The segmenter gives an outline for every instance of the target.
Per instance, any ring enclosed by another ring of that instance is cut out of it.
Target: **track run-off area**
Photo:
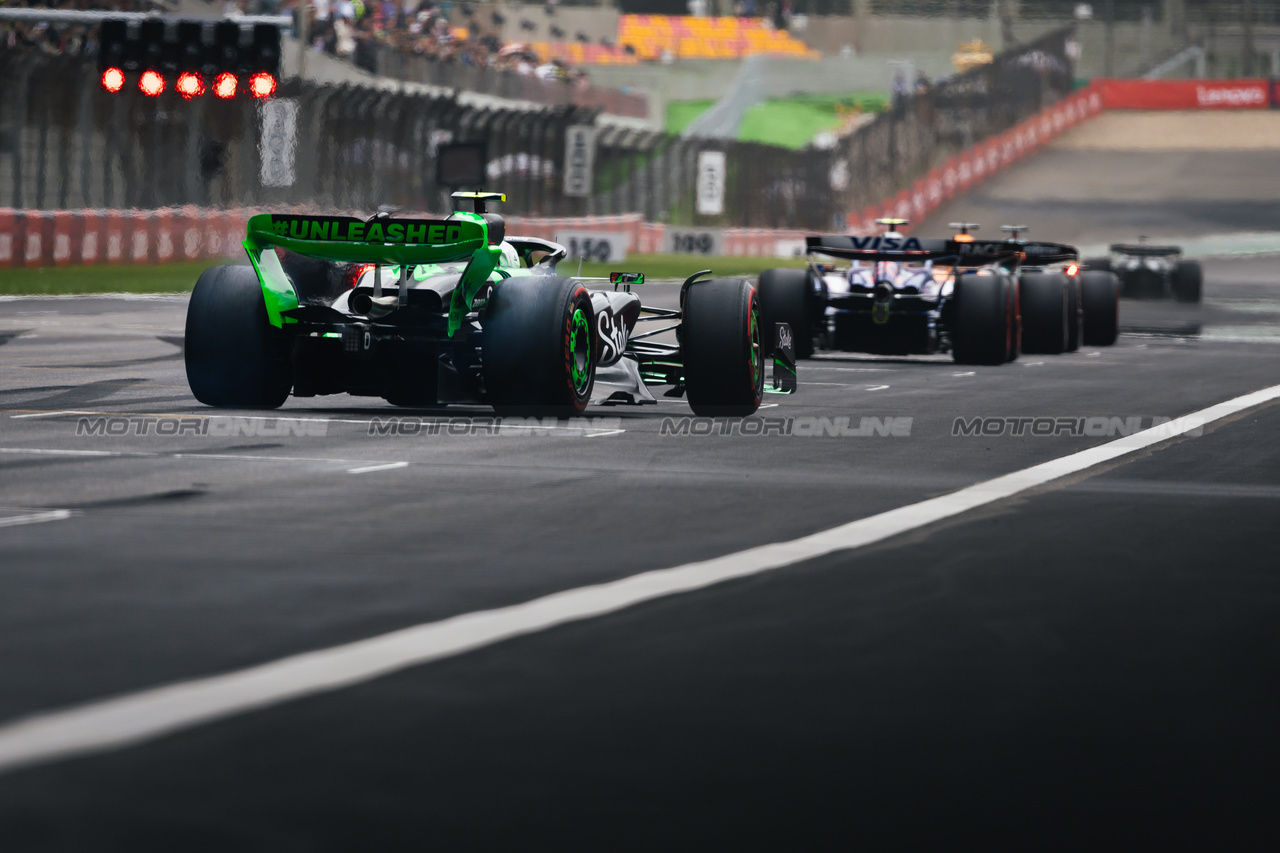
[[[1280,575],[1274,545],[1280,495],[1280,248],[1266,233],[1280,213],[1280,118],[1261,112],[1227,134],[1210,113],[1184,116],[1176,134],[1156,126],[1168,116],[1110,113],[1083,125],[916,227],[916,235],[943,236],[948,221],[1030,225],[1030,237],[1095,248],[1143,236],[1202,249],[1206,290],[1202,305],[1123,301],[1118,344],[991,367],[960,367],[948,359],[825,354],[800,364],[797,395],[770,395],[753,422],[686,422],[687,404],[591,409],[584,420],[486,427],[482,408],[398,409],[365,397],[294,398],[276,413],[212,411],[190,397],[182,364],[185,296],[0,298],[0,836],[2,849],[467,849],[541,845],[601,849],[999,845],[1074,849],[1104,841],[1273,848],[1280,748]],[[645,300],[670,305],[674,285],[644,285]]]

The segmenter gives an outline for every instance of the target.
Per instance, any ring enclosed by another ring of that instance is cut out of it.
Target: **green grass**
[[[881,112],[888,108],[888,95],[872,92],[857,92],[850,94],[815,94],[768,100],[748,110],[739,129],[738,139],[796,149],[804,147],[816,133],[839,128],[842,122],[841,114],[854,110],[865,112]],[[695,119],[716,102],[709,100],[672,101],[667,104],[666,129],[668,133],[679,134]]]
[[[699,116],[714,104],[715,100],[692,100],[688,101],[673,101],[668,103],[666,109],[666,132],[673,135],[678,135]]]
[[[127,293],[180,293],[190,291],[200,273],[218,261],[201,261],[154,265],[112,265],[17,269],[0,269],[0,295]],[[624,262],[608,264],[584,263],[582,269],[583,276],[605,276],[614,271],[642,271],[650,280],[683,278],[701,269],[711,268],[718,276],[753,277],[766,267],[803,266],[803,259],[780,259],[761,257],[709,257],[689,255],[632,255]],[[563,274],[576,275],[578,269],[577,262],[565,261],[558,267]]]
[[[177,293],[190,291],[201,272],[217,261],[199,261],[152,265],[104,265],[0,269],[0,294],[81,294],[104,293]]]
[[[817,133],[839,129],[843,121],[841,112],[856,109],[863,112],[877,112],[886,109],[887,97],[874,93],[855,93],[851,95],[810,95],[768,100],[749,109],[744,116],[738,135],[739,140],[798,149],[804,147]]]

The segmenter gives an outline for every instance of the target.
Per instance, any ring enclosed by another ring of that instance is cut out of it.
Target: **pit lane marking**
[[[571,623],[615,613],[638,604],[768,572],[833,553],[858,549],[968,512],[1075,474],[1137,453],[1240,412],[1280,398],[1280,384],[1219,403],[1170,422],[940,496],[864,518],[797,539],[755,547],[716,558],[645,572],[605,583],[569,589],[510,606],[462,614],[217,675],[168,684],[70,708],[32,715],[0,726],[0,772],[135,745],[190,728],[301,698],[357,685],[396,672]]]

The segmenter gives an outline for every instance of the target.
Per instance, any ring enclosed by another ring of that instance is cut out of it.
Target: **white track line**
[[[9,419],[45,418],[63,416],[144,417],[175,419],[224,419],[258,421],[278,421],[368,425],[394,418],[401,420],[420,420],[423,425],[434,423],[448,425],[451,420],[472,417],[467,415],[432,415],[418,419],[411,416],[388,414],[386,418],[371,417],[366,419],[338,418],[293,417],[285,414],[273,416],[232,415],[195,413],[132,413],[126,412],[65,410],[11,415]],[[596,434],[586,435],[590,428],[571,424],[564,425],[550,425],[540,424],[532,429],[543,430],[557,430],[583,433],[586,437],[626,433],[626,429],[610,430]],[[500,433],[502,429],[515,430],[531,429],[525,423],[497,427]]]
[[[325,649],[308,652],[229,673],[170,684],[64,710],[35,715],[0,726],[0,772],[142,743],[171,733],[311,695],[359,684],[406,668],[446,658],[553,627],[605,615],[649,601],[751,576],[836,552],[859,548],[966,512],[1139,451],[1255,406],[1280,398],[1280,384],[1220,403],[1166,424],[937,497],[793,540],[758,547],[712,559],[643,573],[607,583],[571,589],[512,606],[464,614]]]
[[[29,513],[23,515],[0,518],[0,527],[7,527],[70,519],[74,513],[68,510],[51,510]]]
[[[354,474],[368,473],[403,468],[407,467],[410,463],[403,461],[398,462],[394,462],[378,464],[348,469],[347,473]]]
[[[369,464],[368,460],[342,459],[315,457],[267,456],[262,455],[135,451],[81,450],[38,448],[12,448],[0,447],[0,454],[69,456],[74,457],[166,459],[299,463],[352,464],[362,463]],[[397,465],[407,465],[407,462],[388,464]]]

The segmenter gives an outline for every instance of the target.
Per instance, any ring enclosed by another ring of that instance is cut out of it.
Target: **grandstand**
[[[629,49],[642,59],[657,60],[667,55],[682,59],[737,59],[759,54],[805,58],[819,58],[821,54],[783,30],[774,29],[762,18],[641,15],[621,15],[619,22],[617,43],[625,50]]]
[[[636,54],[610,45],[599,45],[577,42],[532,42],[529,47],[543,63],[557,60],[575,67],[587,65],[637,65],[640,59]]]

